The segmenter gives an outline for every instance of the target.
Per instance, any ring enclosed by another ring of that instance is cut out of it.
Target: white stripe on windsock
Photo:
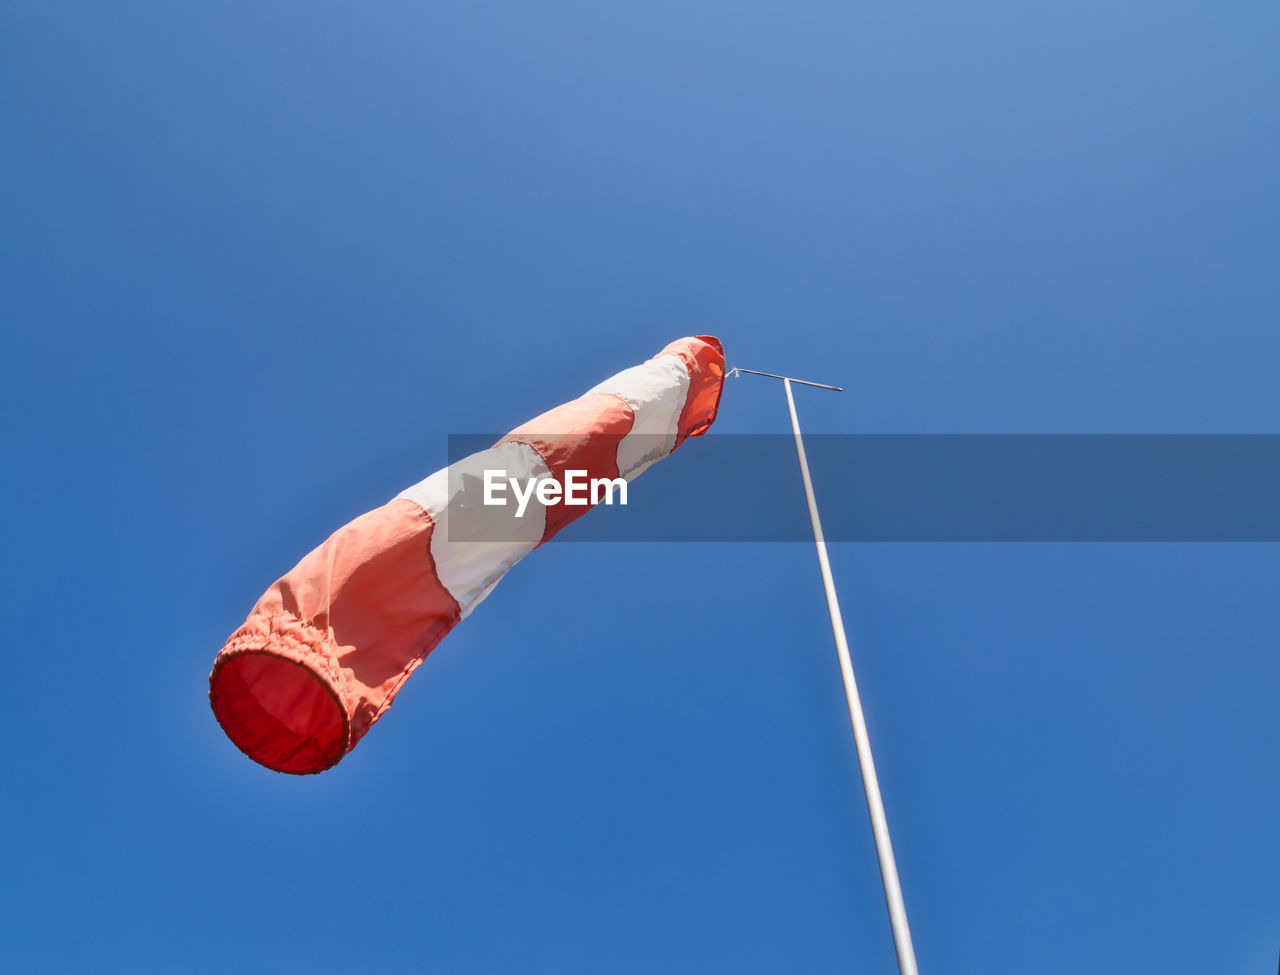
[[[517,478],[523,483],[552,478],[552,474],[538,453],[527,444],[508,442],[471,455],[434,474],[396,496],[419,504],[437,524],[431,538],[431,554],[439,581],[458,602],[463,619],[480,604],[506,572],[539,544],[545,530],[546,508],[533,493],[519,518],[515,504],[484,505],[484,470],[504,471],[504,477]]]
[[[659,356],[621,372],[592,388],[588,393],[605,393],[615,395],[630,406],[634,414],[634,421],[630,432],[622,438],[617,455],[619,474],[630,482],[653,463],[669,454],[674,449],[680,416],[684,407],[690,381],[687,369],[680,357],[668,354]]]

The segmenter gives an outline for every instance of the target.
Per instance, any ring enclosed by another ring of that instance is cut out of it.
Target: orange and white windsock
[[[251,758],[270,769],[297,774],[321,772],[339,762],[391,705],[398,688],[447,633],[482,601],[515,563],[587,510],[614,485],[620,488],[689,437],[703,434],[715,419],[725,371],[720,341],[702,336],[678,340],[643,364],[617,374],[581,396],[517,428],[491,448],[472,455],[414,485],[389,502],[343,526],[268,590],[218,654],[210,676],[210,700],[215,716],[231,740]]]

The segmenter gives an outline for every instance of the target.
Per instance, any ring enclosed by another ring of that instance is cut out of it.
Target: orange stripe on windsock
[[[682,359],[692,380],[680,419],[676,447],[689,436],[701,436],[710,427],[717,415],[725,371],[723,348],[719,340],[711,336],[697,336],[676,341],[667,346],[660,355],[673,353]]]
[[[334,764],[355,745],[390,702],[400,684],[459,620],[459,605],[439,581],[429,554],[434,522],[418,505],[398,498],[339,529],[266,592],[218,656],[211,678],[211,707],[228,736],[257,762],[282,772],[318,772]]]
[[[589,478],[619,477],[632,478],[688,437],[702,434],[715,418],[724,374],[724,355],[716,338],[680,339],[648,362],[605,381],[593,391],[518,428],[493,447],[458,462],[338,530],[268,590],[217,655],[210,677],[210,702],[216,717],[232,741],[253,760],[281,772],[314,773],[335,765],[390,706],[400,686],[452,628],[483,600],[510,567],[588,508],[532,504],[527,521],[515,521],[509,508],[478,508],[468,494],[485,467],[516,468],[527,475],[564,481],[566,469],[586,471]],[[450,538],[446,523],[463,522],[483,541]]]
[[[526,443],[538,453],[563,489],[566,470],[584,471],[587,478],[615,478],[619,476],[617,454],[620,441],[631,430],[634,415],[630,406],[614,395],[590,393],[547,412],[511,432],[501,442]],[[570,506],[561,504],[547,509],[543,541],[548,541],[562,528],[587,512],[591,506]]]

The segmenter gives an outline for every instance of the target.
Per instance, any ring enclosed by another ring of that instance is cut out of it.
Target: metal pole
[[[773,377],[783,379],[826,598],[829,610],[877,853],[900,975],[918,975],[918,971],[906,911],[863,711],[853,671],[847,639],[843,623],[791,388],[792,379],[785,377]]]

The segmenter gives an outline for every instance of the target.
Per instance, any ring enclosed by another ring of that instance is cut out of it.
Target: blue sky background
[[[733,364],[844,384],[847,394],[798,393],[805,426],[826,433],[1277,432],[1280,281],[1280,11],[1271,3],[515,3],[10,3],[0,8],[0,294],[7,740],[0,817],[0,966],[13,971],[818,972],[891,971],[892,947],[812,548],[803,544],[552,544],[525,563],[433,655],[358,749],[331,773],[299,779],[259,769],[222,736],[205,701],[208,666],[261,591],[331,530],[443,464],[449,433],[510,428],[689,332],[720,334]],[[833,552],[923,972],[1271,972],[1280,944],[1276,545],[846,544]],[[785,431],[782,390],[743,378],[726,389],[719,432]],[[824,505],[840,505],[840,483],[818,483]]]

